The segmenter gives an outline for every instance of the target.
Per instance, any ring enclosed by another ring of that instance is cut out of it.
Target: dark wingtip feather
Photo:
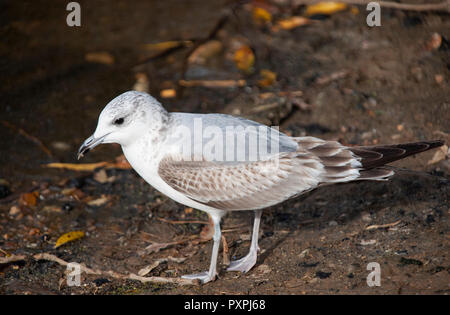
[[[405,158],[405,157],[422,152],[444,145],[444,140],[431,140],[433,141],[428,141],[391,145],[379,146],[361,147],[349,148],[353,153],[361,159],[360,161],[364,169],[369,169],[381,166],[394,161]]]

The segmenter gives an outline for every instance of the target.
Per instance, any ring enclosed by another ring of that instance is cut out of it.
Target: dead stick
[[[130,274],[128,277],[129,279],[136,280],[140,281],[144,283],[148,282],[159,283],[171,283],[183,285],[197,285],[199,284],[199,280],[195,279],[172,278],[160,277],[144,277],[133,274]]]
[[[398,221],[391,223],[380,225],[371,225],[365,228],[367,230],[379,229],[383,228],[387,228],[392,227],[398,225],[401,221],[402,220],[398,220]]]
[[[26,259],[26,256],[22,255],[9,255],[11,256],[1,257],[0,258],[0,264],[8,264],[13,262],[22,261]]]
[[[26,138],[30,140],[39,146],[43,152],[44,151],[50,158],[53,157],[53,156],[51,152],[43,143],[43,142],[36,137],[31,135],[21,128],[14,125],[6,121],[2,120],[2,124],[8,128],[12,130],[17,132]]]
[[[162,218],[156,218],[159,220],[166,223],[173,224],[204,224],[206,225],[210,223],[206,221],[199,221],[195,220],[189,221],[191,220],[185,220],[175,221],[169,220]]]
[[[131,273],[130,275],[123,275],[111,270],[107,271],[98,270],[94,270],[80,264],[81,270],[89,274],[110,276],[117,279],[128,279],[137,280],[142,282],[165,283],[171,283],[183,285],[195,285],[200,284],[198,280],[185,279],[179,278],[152,277],[142,277]],[[44,260],[53,261],[63,266],[67,266],[69,263],[61,259],[54,255],[47,253],[41,253],[33,256],[34,259],[39,260]]]

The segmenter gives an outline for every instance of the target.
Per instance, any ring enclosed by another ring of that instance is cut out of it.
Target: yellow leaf
[[[359,9],[357,8],[358,7],[352,6],[350,10],[351,13],[355,15],[358,15],[359,13]]]
[[[266,10],[260,7],[254,7],[253,10],[253,20],[255,23],[256,24],[260,25],[265,24],[271,22],[272,18],[272,15]]]
[[[174,89],[163,89],[165,90],[161,90],[160,95],[163,98],[172,98],[176,97],[176,90]]]
[[[251,73],[253,69],[252,68],[254,64],[255,60],[255,57],[253,52],[250,47],[246,46],[243,46],[237,50],[234,55],[234,61],[238,69],[247,73]]]
[[[305,13],[308,17],[309,16],[317,14],[322,14],[329,15],[346,9],[347,8],[347,4],[338,2],[326,1],[328,2],[320,2],[316,4],[310,5],[308,5]]]
[[[278,21],[278,26],[286,30],[290,30],[297,27],[309,24],[313,21],[309,19],[304,17],[296,16],[294,16],[289,18]]]
[[[258,81],[258,85],[262,87],[267,87],[272,85],[276,80],[277,75],[276,73],[266,69],[262,69],[260,72],[262,79]]]
[[[71,231],[60,236],[56,242],[54,248],[57,248],[66,243],[69,242],[79,239],[85,236],[85,233],[82,231]]]

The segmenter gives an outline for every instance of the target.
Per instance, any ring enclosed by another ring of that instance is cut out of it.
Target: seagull
[[[348,147],[336,141],[328,141],[313,137],[290,137],[273,127],[269,127],[250,120],[223,114],[197,114],[166,111],[160,103],[148,93],[129,91],[118,96],[108,103],[100,114],[95,132],[79,148],[78,159],[99,144],[119,143],[126,158],[135,171],[148,183],[163,194],[186,206],[204,211],[210,215],[214,225],[213,245],[209,271],[182,277],[189,279],[199,279],[203,284],[216,279],[217,273],[217,260],[221,237],[220,220],[229,211],[254,210],[254,223],[249,253],[242,258],[231,262],[226,271],[248,272],[257,262],[258,236],[262,210],[325,185],[364,180],[386,180],[394,174],[393,170],[381,166],[399,159],[443,145],[444,141],[438,140],[392,145]]]

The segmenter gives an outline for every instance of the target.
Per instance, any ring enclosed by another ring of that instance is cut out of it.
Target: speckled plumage
[[[168,113],[155,98],[145,93],[130,91],[115,98],[102,110],[94,135],[87,139],[80,149],[79,156],[101,143],[120,143],[127,159],[139,175],[155,188],[172,199],[187,206],[202,210],[210,214],[215,225],[214,244],[209,272],[188,276],[206,282],[215,279],[217,257],[220,238],[220,219],[227,211],[255,210],[255,220],[252,242],[249,254],[243,258],[231,263],[229,270],[247,272],[256,262],[259,224],[261,209],[274,205],[323,185],[360,180],[384,180],[393,175],[393,171],[379,167],[388,162],[442,145],[441,141],[423,142],[393,146],[367,147],[346,147],[335,141],[327,141],[312,137],[293,138],[261,124],[241,118],[220,114]],[[228,130],[232,130],[232,137],[228,137]]]

